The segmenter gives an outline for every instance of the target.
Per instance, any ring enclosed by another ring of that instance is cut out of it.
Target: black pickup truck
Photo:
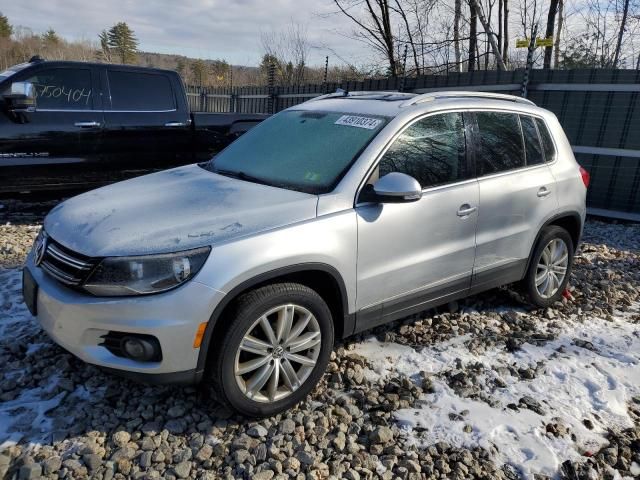
[[[191,113],[182,81],[176,72],[151,68],[107,64],[61,61],[44,61],[35,57],[30,62],[14,66],[0,73],[0,193],[65,188],[88,188],[164,168],[206,160],[240,135],[264,119],[267,115],[228,113]]]

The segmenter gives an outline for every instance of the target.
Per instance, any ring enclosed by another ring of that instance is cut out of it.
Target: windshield
[[[311,193],[324,193],[332,190],[360,153],[383,127],[387,120],[383,117],[332,112],[300,111],[284,111],[266,120],[246,133],[231,144],[204,167],[214,172],[250,181]]]

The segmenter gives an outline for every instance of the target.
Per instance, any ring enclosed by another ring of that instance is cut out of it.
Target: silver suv
[[[466,92],[442,92],[419,95],[387,92],[337,93],[317,98],[277,114],[242,136],[208,163],[172,169],[91,191],[62,203],[50,212],[26,262],[23,285],[25,302],[51,337],[60,345],[87,362],[139,380],[178,383],[209,382],[222,402],[246,416],[266,416],[283,410],[304,399],[323,374],[335,340],[497,286],[517,282],[534,305],[547,306],[559,299],[567,283],[585,219],[585,197],[588,175],[577,163],[556,116],[528,101],[512,96]]]

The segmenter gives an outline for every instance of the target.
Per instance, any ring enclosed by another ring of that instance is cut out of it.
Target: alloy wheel
[[[242,338],[235,357],[234,370],[236,381],[241,391],[250,399],[257,402],[273,402],[281,400],[296,391],[307,379],[313,370],[319,357],[322,338],[319,324],[315,316],[307,309],[299,305],[287,304],[272,308],[256,320]]]
[[[535,283],[538,294],[542,297],[546,299],[553,297],[557,292],[564,280],[567,273],[569,258],[568,248],[565,242],[559,238],[553,238],[545,247],[542,251],[536,270]]]

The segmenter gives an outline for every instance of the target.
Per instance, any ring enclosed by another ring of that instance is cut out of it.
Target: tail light
[[[581,176],[583,182],[586,188],[588,188],[590,181],[590,175],[588,171],[580,165],[579,169]]]

